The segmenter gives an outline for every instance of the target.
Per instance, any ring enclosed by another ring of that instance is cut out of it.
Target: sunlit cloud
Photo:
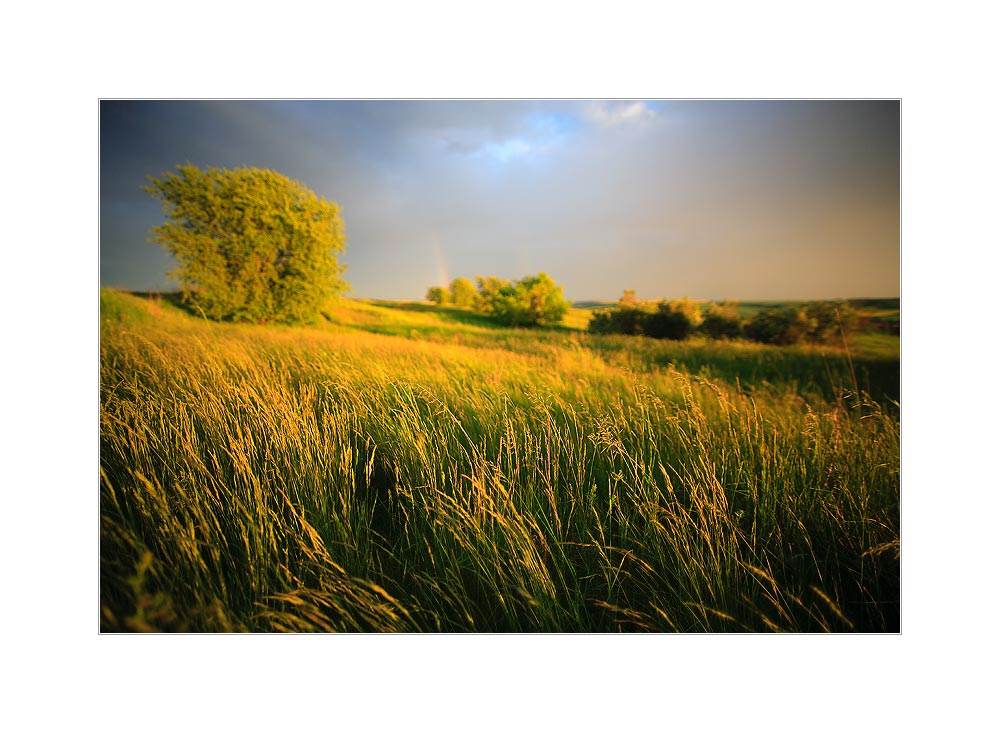
[[[529,155],[537,151],[535,147],[523,138],[511,138],[500,140],[476,140],[474,136],[466,135],[449,137],[443,141],[446,151],[470,159],[484,159],[496,161],[503,163]]]
[[[656,113],[643,101],[625,102],[606,102],[595,102],[588,104],[585,110],[585,115],[589,121],[603,127],[610,127],[641,124],[650,121],[656,117]]]
[[[427,133],[447,154],[471,161],[503,164],[521,160],[539,161],[556,152],[585,126],[580,111],[579,104],[569,104],[563,109],[532,110],[520,116],[505,116],[501,125],[494,125],[472,116],[466,118],[458,125],[442,126],[428,126]]]

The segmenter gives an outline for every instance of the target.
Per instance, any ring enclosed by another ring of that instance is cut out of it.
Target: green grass
[[[166,300],[151,300],[103,290],[101,302],[101,630],[268,631],[896,631],[899,626],[899,442],[898,341],[836,349],[763,347],[739,342],[658,342],[637,337],[599,337],[580,332],[583,313],[550,330],[505,329],[462,309],[368,301],[332,303],[323,324],[309,329],[221,325],[192,317]],[[895,385],[871,368],[895,368]]]

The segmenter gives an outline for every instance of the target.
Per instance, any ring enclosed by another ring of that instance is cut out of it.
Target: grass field
[[[698,339],[681,342],[586,334],[589,309],[576,307],[556,330],[504,329],[469,311],[419,304],[345,300],[331,306],[322,325],[310,328],[251,327],[213,323],[188,315],[168,301],[101,291],[101,630],[602,632],[607,631],[899,631],[899,338],[874,334],[857,336],[848,347],[775,347]]]

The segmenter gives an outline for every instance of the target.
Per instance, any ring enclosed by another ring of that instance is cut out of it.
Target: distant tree
[[[334,253],[343,251],[346,241],[337,204],[318,196],[303,185],[273,171],[246,167],[233,170],[197,167],[187,163],[159,178],[148,177],[147,192],[162,202],[167,223],[153,229],[153,239],[177,259],[179,266],[172,274],[181,284],[185,299],[215,320],[294,323],[316,320],[326,300],[347,288]]]
[[[793,306],[779,309],[763,309],[750,318],[744,328],[747,338],[762,343],[778,345],[789,345],[797,343],[806,337],[810,328],[806,314],[800,309]]]
[[[637,297],[634,289],[625,289],[622,296],[619,300],[619,307],[639,307],[643,304]]]
[[[634,290],[626,289],[615,307],[594,312],[588,330],[593,333],[637,335],[645,333],[645,324],[648,317],[649,311],[645,304],[636,297]]]
[[[597,334],[608,334],[617,333],[614,329],[611,309],[594,310],[588,325],[588,331]]]
[[[676,300],[664,300],[657,303],[638,300],[633,290],[626,290],[616,306],[595,312],[587,330],[593,333],[611,333],[631,335],[646,335],[650,337],[679,340],[688,337],[701,322],[700,306],[687,298]]]
[[[434,286],[429,288],[426,294],[426,299],[439,305],[442,305],[451,302],[451,296],[447,287]]]
[[[457,277],[451,282],[449,287],[452,301],[456,306],[463,307],[474,307],[476,302],[477,294],[476,286],[469,280],[463,277]]]
[[[678,300],[663,300],[658,303],[656,311],[648,316],[645,322],[645,334],[653,338],[661,338],[675,340],[681,340],[687,338],[701,322],[701,315],[699,305],[685,298]]]
[[[559,323],[569,308],[569,304],[562,295],[562,287],[557,285],[545,272],[526,277],[515,283],[509,283],[501,287],[493,294],[490,312],[502,323],[513,326],[555,325]]]
[[[705,335],[717,339],[731,339],[740,337],[742,333],[742,327],[736,302],[725,301],[721,304],[710,304],[706,310],[699,331]]]
[[[539,324],[558,324],[569,310],[570,305],[563,295],[563,287],[557,284],[546,274],[541,272],[536,275],[524,278],[518,283],[518,291],[526,296],[528,301],[530,325]]]
[[[815,343],[835,343],[854,332],[858,325],[858,319],[857,312],[847,303],[827,301],[818,301],[805,304],[803,311],[807,325],[806,340]]]
[[[630,335],[639,335],[644,334],[649,313],[648,309],[644,302],[638,299],[634,290],[625,289],[616,309],[613,314],[613,320],[614,332]]]
[[[510,280],[505,279],[494,276],[482,277],[484,276],[477,276],[476,280],[478,288],[478,295],[476,298],[474,307],[481,312],[488,313],[492,312],[495,303],[500,291],[511,286]]]
[[[744,334],[751,340],[767,344],[788,345],[804,342],[815,343],[838,343],[858,329],[859,322],[856,311],[848,304],[830,301],[817,301],[803,304],[762,310],[749,319],[744,327]]]

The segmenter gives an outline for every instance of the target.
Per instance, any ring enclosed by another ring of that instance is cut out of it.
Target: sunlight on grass
[[[321,324],[310,328],[265,328],[207,323],[168,302],[101,290],[101,630],[262,631],[896,631],[899,626],[899,439],[897,342],[859,342],[851,364],[840,348],[774,347],[703,340],[665,342],[637,337],[591,336],[582,332],[589,311],[575,308],[557,330],[503,329],[463,309],[344,300],[330,305]]]

